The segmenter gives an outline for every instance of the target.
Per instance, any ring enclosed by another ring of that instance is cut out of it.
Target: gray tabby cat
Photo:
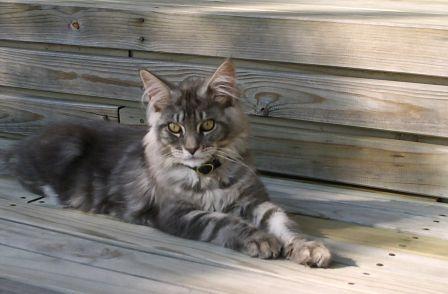
[[[328,267],[331,259],[330,251],[321,243],[304,239],[282,209],[270,202],[264,186],[254,172],[248,149],[248,123],[239,103],[234,65],[227,59],[209,79],[189,78],[176,85],[169,84],[150,72],[143,70],[139,72],[145,88],[144,98],[148,100],[147,114],[149,125],[148,131],[107,123],[69,123],[55,124],[46,128],[40,133],[25,140],[15,149],[16,160],[13,168],[21,183],[30,190],[46,196],[57,196],[61,204],[85,211],[114,215],[126,221],[155,227],[165,232],[181,237],[208,242],[240,251],[254,257],[267,258],[276,258],[281,255],[297,263],[320,267]]]

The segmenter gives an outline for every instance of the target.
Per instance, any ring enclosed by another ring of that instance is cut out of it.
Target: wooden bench
[[[137,72],[141,68],[148,68],[175,82],[192,75],[206,76],[226,57],[234,57],[246,109],[252,124],[251,145],[260,171],[274,201],[283,206],[300,225],[304,232],[327,242],[336,254],[334,267],[327,269],[311,269],[282,260],[258,260],[208,244],[175,238],[148,227],[126,224],[110,218],[55,207],[54,203],[23,190],[14,178],[0,176],[0,292],[26,293],[79,292],[93,293],[190,292],[266,293],[351,292],[386,293],[444,293],[448,287],[448,160],[448,5],[439,1],[369,1],[289,0],[279,4],[273,1],[170,1],[116,0],[96,1],[0,0],[0,150],[53,121],[70,118],[117,121],[124,124],[145,125],[145,116],[140,103],[141,87]]]

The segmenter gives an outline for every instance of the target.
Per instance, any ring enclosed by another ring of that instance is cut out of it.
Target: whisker
[[[230,154],[227,153],[221,149],[219,149],[216,151],[216,155],[228,160],[229,160],[246,168],[255,175],[256,175],[256,171],[241,160],[243,158],[238,154],[236,153],[234,154],[238,156],[236,157],[240,157],[238,158],[236,158]]]

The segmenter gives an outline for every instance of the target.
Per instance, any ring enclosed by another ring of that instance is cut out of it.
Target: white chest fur
[[[239,190],[237,185],[233,185],[227,188],[220,188],[221,186],[217,177],[209,176],[203,176],[196,173],[195,171],[187,169],[178,169],[170,173],[170,180],[171,184],[170,189],[176,198],[181,198],[185,201],[190,201],[202,209],[208,211],[221,211],[235,201],[239,195]]]

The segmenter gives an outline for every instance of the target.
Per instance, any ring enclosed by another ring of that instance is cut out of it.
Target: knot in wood
[[[257,101],[255,112],[256,115],[265,116],[269,116],[272,109],[273,111],[274,107],[274,104],[279,98],[278,94],[272,93],[268,93],[264,92],[266,93],[259,93],[254,96]]]
[[[80,28],[80,23],[76,20],[75,20],[71,22],[70,26],[72,30],[79,30]]]

